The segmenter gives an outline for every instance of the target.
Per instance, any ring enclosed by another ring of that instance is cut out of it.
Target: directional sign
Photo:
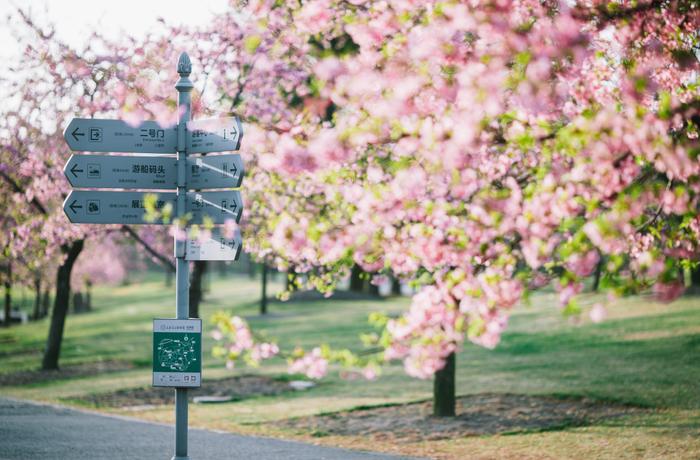
[[[222,188],[235,188],[240,186],[244,175],[244,168],[240,155],[236,154],[230,155],[223,155],[200,157],[187,157],[187,186],[191,189]]]
[[[64,201],[63,208],[70,221],[74,223],[107,224],[140,224],[163,223],[161,222],[148,222],[145,204],[146,200],[144,192],[100,191],[72,191]],[[170,208],[173,215],[176,203],[176,192],[161,192],[156,194],[155,208],[160,211]]]
[[[203,153],[239,150],[242,137],[242,126],[238,117],[228,117],[226,118],[204,119],[191,121],[187,122],[187,149],[188,153]]]
[[[72,223],[106,224],[163,224],[161,220],[153,222],[147,220],[146,197],[148,193],[140,192],[114,191],[86,191],[74,190],[68,195],[63,205],[64,212]],[[186,198],[186,210],[189,218],[188,223],[197,224],[203,224],[206,220],[214,224],[223,224],[228,220],[239,221],[242,213],[242,201],[239,191],[223,191],[219,192],[188,192]],[[159,192],[150,194],[156,196],[154,207],[157,211],[164,212],[169,209],[171,219],[175,217],[176,201],[176,192]]]
[[[135,156],[77,155],[72,155],[64,168],[64,173],[72,187],[146,189],[175,189],[177,185],[176,158]]]
[[[134,127],[121,120],[91,119],[74,118],[64,132],[64,137],[72,151],[161,153],[172,154],[176,153],[177,143],[177,131],[176,126],[164,128],[154,121],[144,121],[138,126]]]
[[[186,242],[186,249],[185,256],[186,260],[218,260],[229,261],[238,260],[242,246],[242,239],[239,231],[236,231],[232,238],[228,238],[218,230],[214,230],[210,238],[188,238]]]
[[[196,224],[203,224],[206,216],[213,224],[223,224],[228,220],[232,219],[239,223],[243,208],[241,196],[238,191],[217,191],[213,192],[187,192],[187,199],[186,208],[191,218],[190,222]]]
[[[153,386],[174,387],[201,387],[202,352],[201,319],[153,319]]]

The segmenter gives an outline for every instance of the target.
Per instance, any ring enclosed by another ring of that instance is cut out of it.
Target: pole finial
[[[186,52],[182,52],[179,57],[177,68],[178,75],[185,77],[190,75],[191,71],[191,62],[189,57]]]

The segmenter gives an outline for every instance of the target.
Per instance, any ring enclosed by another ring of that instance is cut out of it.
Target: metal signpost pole
[[[179,58],[177,70],[180,77],[175,87],[178,92],[178,107],[179,121],[177,129],[177,217],[185,216],[186,212],[187,190],[186,178],[187,154],[187,123],[190,119],[191,115],[190,103],[193,84],[188,78],[191,72],[191,63],[187,54],[183,52]],[[185,319],[189,318],[189,263],[185,258],[185,242],[179,235],[187,229],[180,227],[182,223],[178,221],[175,236],[174,246],[176,261],[176,319]],[[188,411],[187,388],[175,388],[176,395],[175,414],[176,421],[175,432],[175,455],[172,460],[188,460]]]
[[[63,172],[71,185],[80,190],[72,190],[63,203],[64,211],[71,223],[102,224],[168,224],[162,219],[154,221],[149,218],[146,193],[142,189],[165,190],[157,192],[155,206],[158,210],[175,206],[175,231],[174,252],[176,259],[176,319],[153,319],[153,387],[175,387],[175,454],[172,460],[188,460],[188,411],[187,388],[201,387],[202,353],[201,319],[189,319],[189,260],[236,260],[241,250],[242,240],[239,232],[232,235],[217,231],[205,240],[186,237],[187,224],[202,224],[206,221],[219,226],[230,220],[239,222],[243,208],[240,191],[231,189],[240,187],[244,173],[244,166],[240,155],[230,154],[206,157],[202,154],[239,150],[244,129],[238,116],[191,121],[191,63],[187,53],[181,53],[177,68],[180,77],[175,86],[178,93],[178,124],[162,128],[156,121],[144,121],[135,127],[121,120],[73,118],[64,131],[64,138],[72,151],[85,152],[103,152],[146,153],[150,156],[72,155]],[[166,157],[155,157],[151,154],[166,154]],[[90,188],[123,190],[84,190]],[[188,158],[191,153],[203,155]],[[188,192],[189,188],[203,191]]]

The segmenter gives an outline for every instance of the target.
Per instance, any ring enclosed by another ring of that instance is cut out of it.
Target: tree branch
[[[0,176],[8,183],[15,193],[25,194],[25,192],[21,186],[12,178],[4,172],[5,171],[0,170]],[[48,215],[46,208],[34,197],[30,202],[40,213],[44,215]]]
[[[168,269],[174,272],[175,270],[175,266],[173,262],[168,258],[164,256],[158,252],[144,240],[139,236],[137,232],[127,225],[122,225],[121,230],[130,236],[146,250],[150,254],[160,262],[164,266]]]

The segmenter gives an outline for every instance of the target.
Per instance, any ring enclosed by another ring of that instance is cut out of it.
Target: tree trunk
[[[43,358],[42,365],[42,370],[57,370],[66,317],[68,310],[70,298],[70,283],[71,273],[75,262],[82,250],[84,245],[84,240],[73,241],[70,245],[66,244],[61,247],[63,253],[68,255],[57,271],[54,305],[51,317],[51,321],[47,343]]]
[[[598,292],[603,265],[604,262],[602,257],[601,257],[596,266],[594,274],[594,278],[592,286],[592,291],[594,292]]]
[[[42,300],[42,304],[41,317],[42,318],[47,316],[49,311],[50,297],[50,291],[48,287],[47,288],[44,292]]]
[[[11,315],[12,305],[11,298],[12,276],[12,266],[9,260],[5,268],[6,268],[6,275],[4,281],[5,296],[4,297],[4,326],[8,328],[11,324]]]
[[[454,352],[448,356],[444,367],[435,373],[434,378],[433,409],[433,415],[442,417],[455,416],[456,412],[455,387],[455,372],[456,366]]]
[[[694,287],[700,287],[700,265],[698,265],[695,269],[691,271],[691,282]]]
[[[72,294],[73,302],[73,311],[75,314],[79,314],[84,312],[85,310],[84,300],[83,296],[81,292],[76,292]]]
[[[391,289],[392,295],[398,296],[402,295],[401,288],[401,280],[395,277],[392,277],[392,282]]]
[[[363,292],[364,282],[361,276],[363,272],[359,265],[355,264],[352,268],[351,273],[349,290],[355,292]]]
[[[296,275],[294,266],[290,266],[287,271],[285,281],[285,290],[289,292],[296,290]]]
[[[267,314],[267,287],[268,269],[267,265],[263,263],[262,266],[261,291],[262,290],[261,294],[260,309],[260,314],[263,315]]]
[[[41,276],[36,275],[34,280],[35,298],[33,313],[33,320],[38,320],[41,316],[41,299],[42,295],[41,288]]]
[[[92,286],[92,282],[90,280],[86,280],[85,289],[86,292],[85,297],[85,303],[86,311],[90,311],[92,308],[92,294],[91,290]]]
[[[251,280],[255,279],[256,269],[255,264],[253,261],[252,257],[248,257],[248,275]]]
[[[199,307],[203,297],[203,278],[207,269],[207,261],[202,260],[194,262],[194,268],[191,274],[189,293],[189,318],[199,318]]]

